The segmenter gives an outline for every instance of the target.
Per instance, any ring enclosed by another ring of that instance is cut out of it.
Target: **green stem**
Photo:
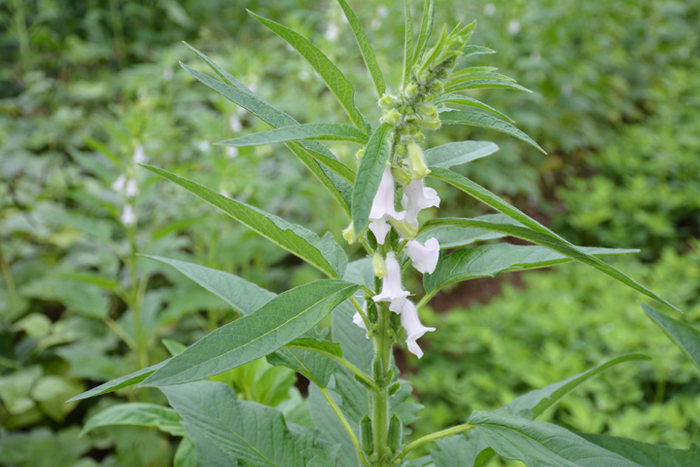
[[[372,394],[372,420],[374,452],[378,455],[379,459],[377,466],[387,466],[391,465],[388,459],[383,459],[385,449],[387,445],[388,424],[389,416],[389,399],[388,388],[383,381],[374,381],[382,386],[381,390]],[[387,333],[390,329],[390,312],[386,303],[381,303],[378,307],[378,327],[375,336],[375,354],[380,359],[382,366],[382,380],[391,366],[391,360],[392,346],[393,342]]]
[[[131,288],[131,305],[133,316],[135,349],[138,357],[140,369],[147,367],[147,355],[142,334],[141,311],[142,298],[145,293],[145,281],[139,281],[137,267],[137,247],[135,237],[135,227],[131,226],[127,228],[127,233],[130,247],[129,262],[128,266],[130,270]]]
[[[350,437],[359,457],[365,465],[364,458],[365,460],[364,453],[356,434],[350,425],[347,419],[343,413],[332,398],[326,387],[318,387],[329,405],[340,421]]]
[[[16,303],[18,297],[15,284],[11,274],[10,268],[4,256],[2,245],[0,245],[0,267],[2,274],[3,278],[5,281],[11,303]]]
[[[118,0],[110,0],[110,12],[115,42],[115,54],[119,62],[121,62],[123,58],[125,50],[124,43],[124,32],[122,16]]]
[[[416,306],[417,310],[418,310],[422,309],[437,292],[438,291],[433,291],[435,292],[426,293]]]
[[[368,318],[366,314],[355,298],[356,297],[350,297],[350,300],[354,307],[361,317],[365,325],[366,329],[371,329],[371,325]]]
[[[398,457],[398,459],[402,459],[412,450],[426,443],[448,436],[456,434],[475,428],[475,426],[468,423],[466,424],[460,425],[444,430],[427,435],[416,440],[406,446],[401,452]]]
[[[24,8],[24,0],[14,0],[14,6],[13,19],[15,23],[17,37],[19,45],[20,58],[20,62],[22,65],[23,71],[28,71],[30,58],[29,53],[30,49],[29,38],[26,25],[26,20]]]

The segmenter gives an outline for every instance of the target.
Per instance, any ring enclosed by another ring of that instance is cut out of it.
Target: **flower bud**
[[[401,123],[402,115],[397,110],[393,108],[389,110],[384,110],[384,114],[380,121],[387,123],[393,126],[397,126]]]
[[[418,88],[416,84],[415,83],[411,83],[406,87],[404,91],[404,95],[409,99],[411,99],[415,97],[418,93]]]
[[[379,105],[383,108],[388,109],[396,108],[402,104],[402,100],[394,95],[388,94],[384,94],[378,101]]]
[[[373,452],[374,448],[373,443],[373,436],[372,421],[366,413],[360,422],[361,430],[361,442],[362,448],[365,453],[369,455]]]
[[[359,149],[356,154],[356,158],[358,161],[363,157],[365,150],[364,146],[363,148]]]
[[[401,445],[402,437],[402,433],[403,429],[401,421],[396,413],[393,413],[389,423],[389,426],[387,438],[387,447],[391,449],[394,452],[398,451]]]
[[[352,221],[351,221],[347,228],[342,231],[342,235],[345,240],[351,245],[354,244],[357,238],[356,234],[354,230],[354,225]]]
[[[379,252],[375,252],[373,256],[372,262],[375,276],[381,279],[383,277],[387,274],[384,260],[382,256]]]
[[[401,184],[405,186],[411,183],[412,179],[410,174],[405,168],[399,167],[392,167],[392,174],[395,179],[398,180]]]
[[[404,221],[398,221],[394,219],[391,219],[390,222],[395,229],[399,232],[404,239],[411,240],[415,238],[418,233],[418,227]]]
[[[407,145],[409,165],[410,165],[412,176],[413,179],[417,180],[422,179],[426,176],[431,172],[426,165],[423,156],[423,154],[419,146],[414,142],[412,142]]]

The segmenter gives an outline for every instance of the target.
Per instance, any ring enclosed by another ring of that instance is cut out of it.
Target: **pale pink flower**
[[[402,206],[406,209],[405,220],[412,225],[416,227],[418,226],[417,216],[420,210],[435,206],[439,208],[440,199],[435,190],[424,186],[423,179],[410,181],[412,182],[403,188]]]
[[[420,338],[427,332],[435,331],[435,328],[424,326],[419,319],[417,310],[414,304],[409,300],[405,298],[392,301],[390,306],[390,310],[400,314],[401,321],[402,325],[406,331],[407,337],[406,341],[408,350],[419,358],[423,357],[423,352],[416,341]]]
[[[133,155],[133,162],[136,164],[142,164],[146,162],[145,152],[143,146],[139,145],[140,146],[137,146]]]
[[[436,267],[439,258],[440,246],[438,240],[435,238],[429,238],[423,246],[417,241],[414,240],[407,242],[404,250],[411,259],[414,268],[424,274],[432,274]]]
[[[133,208],[130,204],[126,204],[123,208],[120,218],[121,222],[126,226],[132,226],[136,221],[136,216],[135,212]]]
[[[391,302],[394,300],[404,298],[408,296],[409,292],[402,289],[401,280],[401,268],[397,260],[393,251],[389,251],[385,259],[385,267],[386,273],[382,278],[382,289],[381,293],[373,297],[374,302]]]
[[[132,198],[136,196],[138,192],[138,188],[136,182],[136,180],[132,178],[133,179],[128,179],[124,192],[125,192],[125,196],[129,198]]]
[[[372,204],[369,219],[371,222],[369,227],[376,237],[379,244],[383,244],[388,233],[391,228],[386,222],[391,219],[403,220],[406,214],[404,211],[398,212],[395,209],[395,185],[390,166],[386,166]]]
[[[124,189],[127,181],[125,175],[121,174],[111,186],[113,190],[119,193],[121,193]]]

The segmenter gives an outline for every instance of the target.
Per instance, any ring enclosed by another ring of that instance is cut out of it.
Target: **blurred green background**
[[[235,317],[223,302],[175,272],[136,253],[174,257],[232,272],[276,292],[319,278],[317,271],[134,164],[134,155],[322,233],[329,230],[338,238],[347,221],[320,184],[280,145],[229,151],[212,143],[265,127],[182,71],[177,61],[205,70],[182,40],[205,52],[244,83],[301,122],[344,121],[342,111],[311,68],[281,41],[246,14],[246,8],[285,24],[311,38],[356,85],[358,106],[375,122],[380,115],[371,83],[340,7],[332,1],[191,0],[0,0],[0,466],[171,466],[177,442],[156,430],[125,427],[103,428],[78,438],[79,429],[91,415],[121,400],[164,401],[157,391],[127,390],[76,404],[63,402],[86,389],[168,357],[163,338],[187,344]],[[546,156],[499,133],[452,128],[429,135],[428,146],[469,139],[494,140],[502,150],[460,170],[580,245],[640,248],[639,256],[614,263],[685,310],[684,321],[700,325],[700,11],[700,0],[437,1],[436,24],[478,20],[472,42],[498,51],[475,59],[475,64],[495,66],[535,92],[477,91],[474,96],[503,111],[549,152]],[[569,377],[616,355],[642,351],[655,360],[619,366],[589,382],[549,414],[549,419],[575,430],[606,433],[683,448],[700,439],[700,381],[689,363],[637,308],[640,296],[585,267],[570,264],[557,269],[465,283],[438,294],[423,320],[439,329],[423,339],[426,356],[419,361],[399,350],[398,360],[415,389],[414,398],[426,406],[412,427],[418,435],[464,421],[472,410],[494,409],[523,392]],[[401,2],[351,2],[367,30],[391,90],[400,80],[403,30]],[[289,394],[298,399],[293,375],[257,364],[229,380],[242,397],[277,406]],[[480,208],[454,191],[436,185],[443,200],[440,215],[474,216]],[[332,146],[341,159],[352,165],[355,147]],[[264,381],[275,380],[275,394],[263,391]]]

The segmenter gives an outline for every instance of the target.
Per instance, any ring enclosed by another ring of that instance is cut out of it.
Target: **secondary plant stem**
[[[358,439],[354,431],[350,425],[347,419],[335,402],[332,398],[327,388],[319,386],[319,389],[330,406],[344,427],[350,437],[360,459],[364,461],[364,454],[362,448]]]
[[[401,452],[398,457],[400,459],[404,458],[410,451],[426,443],[445,437],[460,433],[475,428],[475,426],[468,423],[466,424],[460,425],[444,430],[427,435],[416,440],[406,446]]]

